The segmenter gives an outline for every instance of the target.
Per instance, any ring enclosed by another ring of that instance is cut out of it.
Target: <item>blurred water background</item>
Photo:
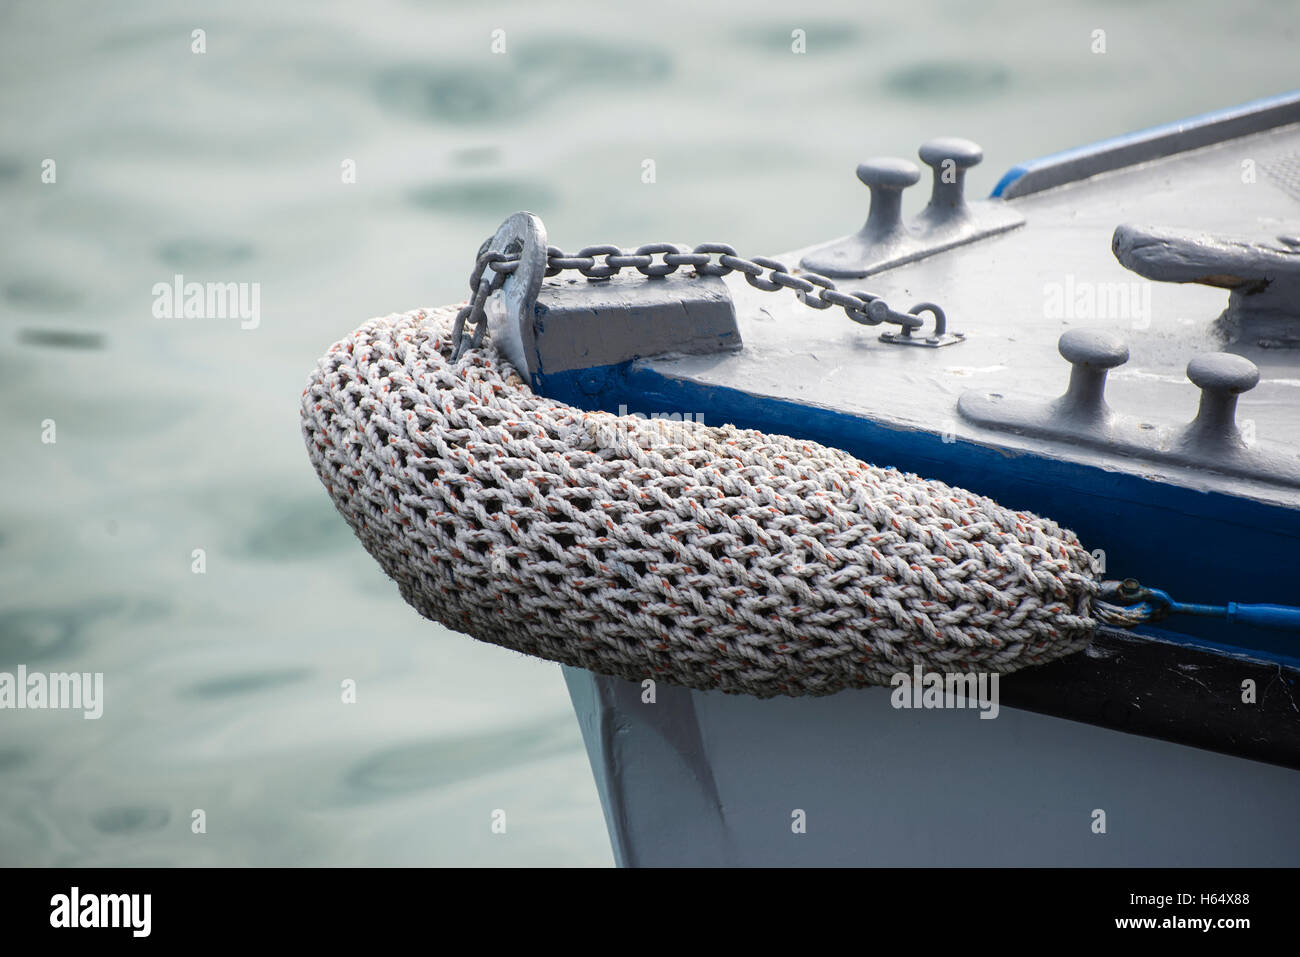
[[[525,207],[543,216],[554,244],[728,241],[745,253],[773,253],[852,231],[866,214],[866,194],[853,168],[871,154],[909,155],[931,135],[965,135],[984,144],[987,160],[970,175],[971,191],[986,193],[1009,165],[1038,155],[1297,87],[1297,7],[1287,0],[1066,3],[545,3],[440,4],[401,0],[280,5],[234,0],[219,3],[8,3],[0,11],[0,194],[5,234],[0,270],[0,510],[0,670],[104,671],[107,703],[98,722],[74,712],[0,711],[0,863],[11,865],[609,864],[612,860],[594,787],[558,667],[455,636],[411,612],[336,514],[306,461],[296,407],[309,368],[326,347],[372,315],[462,300],[474,250],[508,213]],[[189,281],[260,283],[262,322],[154,318],[152,287],[180,273]],[[341,681],[357,681],[357,704],[341,703]],[[494,809],[507,811],[507,833],[490,832]],[[207,833],[191,833],[193,809],[206,811]],[[806,54],[792,53],[792,29],[806,31]],[[206,551],[206,574],[191,573],[194,549]],[[191,52],[193,30],[206,30],[206,53]],[[43,160],[56,160],[56,183],[41,182]],[[656,183],[642,183],[643,159],[656,161]],[[496,29],[505,31],[506,54],[489,50]],[[56,421],[57,443],[40,441],[47,419]],[[356,183],[342,183],[342,163],[355,160]],[[1105,30],[1106,53],[1092,53],[1096,29]]]

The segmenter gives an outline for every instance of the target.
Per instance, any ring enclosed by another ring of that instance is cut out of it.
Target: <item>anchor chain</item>
[[[672,243],[651,243],[627,252],[614,245],[592,245],[571,256],[555,246],[547,246],[547,278],[572,269],[590,280],[606,279],[632,268],[648,279],[663,277],[683,267],[691,267],[697,276],[723,277],[733,272],[742,272],[750,286],[764,291],[793,290],[800,301],[817,311],[839,306],[852,321],[868,326],[890,323],[901,327],[900,336],[906,337],[925,324],[919,313],[929,312],[934,318],[935,334],[942,334],[946,327],[946,315],[938,305],[928,302],[917,303],[906,314],[893,309],[880,297],[864,291],[841,291],[830,278],[806,271],[794,274],[780,261],[765,257],[741,258],[732,246],[722,243],[703,243],[691,249]],[[459,358],[468,346],[476,348],[481,345],[486,327],[485,316],[486,301],[518,267],[520,256],[489,250],[484,242],[470,278],[471,298],[457,314],[453,329],[454,358]],[[473,327],[472,337],[466,338],[466,323]]]

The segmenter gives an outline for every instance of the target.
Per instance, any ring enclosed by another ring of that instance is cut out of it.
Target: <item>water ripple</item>
[[[18,340],[21,344],[42,347],[81,350],[102,350],[104,346],[104,337],[101,333],[62,329],[48,329],[24,328],[19,331]]]
[[[133,806],[118,806],[101,809],[91,814],[91,825],[101,833],[115,835],[132,835],[163,828],[171,818],[168,809],[157,807]]]
[[[261,520],[236,547],[237,554],[256,560],[291,560],[317,557],[327,552],[352,545],[354,541],[350,530],[324,496],[287,502],[273,495],[263,506],[251,511],[251,515]]]
[[[643,45],[623,46],[582,38],[554,37],[530,40],[490,67],[465,63],[449,65],[406,63],[379,72],[374,83],[375,96],[382,105],[423,118],[461,124],[484,123],[533,112],[582,89],[637,86],[661,82],[673,73],[673,59],[664,51]]]
[[[1000,92],[1010,84],[1011,74],[1004,66],[994,63],[941,60],[919,62],[898,68],[885,76],[885,87],[898,95],[914,99],[935,100],[976,99]]]
[[[180,696],[186,698],[209,699],[221,699],[237,695],[277,688],[302,681],[309,677],[312,673],[309,669],[285,669],[283,670],[254,673],[231,674],[193,684],[182,690]]]
[[[833,52],[852,48],[861,50],[864,45],[856,26],[848,22],[830,21],[808,22],[801,20],[796,26],[804,31],[808,54],[813,55],[824,52]],[[794,27],[790,23],[783,21],[778,23],[765,24],[738,31],[737,38],[743,44],[771,53],[790,53],[794,42],[792,34]]]
[[[510,728],[482,734],[439,738],[382,751],[366,759],[345,775],[345,783],[360,796],[383,795],[430,789],[567,752],[570,747],[573,719],[567,716],[561,719]]]
[[[54,312],[71,310],[80,304],[83,295],[79,291],[54,278],[32,276],[19,278],[7,283],[4,288],[5,299],[14,306],[37,311]]]
[[[558,198],[553,189],[540,181],[503,178],[487,179],[443,180],[410,190],[407,194],[408,202],[415,207],[434,211],[477,216],[488,214],[487,218],[502,218],[508,211],[523,209],[538,211],[557,205]]]
[[[251,242],[239,240],[226,240],[210,237],[193,236],[177,238],[163,243],[156,250],[161,263],[179,269],[204,268],[208,269],[232,267],[247,263],[255,258],[255,247]]]

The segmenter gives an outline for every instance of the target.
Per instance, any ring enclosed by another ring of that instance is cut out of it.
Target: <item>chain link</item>
[[[740,271],[749,285],[764,291],[794,290],[799,301],[819,311],[838,306],[852,321],[869,326],[891,323],[900,326],[905,336],[925,324],[918,313],[929,312],[935,317],[936,330],[945,328],[944,312],[934,303],[920,303],[907,313],[895,311],[881,298],[863,291],[842,291],[827,277],[811,272],[792,273],[781,261],[764,257],[741,258],[732,246],[721,243],[703,243],[692,248],[670,243],[651,243],[628,252],[614,245],[591,245],[570,256],[555,246],[548,246],[546,277],[552,277],[566,270],[574,270],[590,280],[607,279],[631,268],[648,278],[667,276],[686,266],[699,276],[721,277]],[[519,256],[487,251],[484,243],[470,279],[471,300],[456,316],[453,332],[454,358],[460,358],[467,346],[465,323],[474,326],[469,348],[480,346],[485,332],[485,301],[518,268]],[[483,281],[489,272],[492,279]]]

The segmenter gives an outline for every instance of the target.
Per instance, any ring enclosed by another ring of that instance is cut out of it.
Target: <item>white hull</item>
[[[565,667],[565,674],[589,753],[617,862],[622,866],[727,865],[858,865],[1293,866],[1300,860],[1300,775],[1294,770],[1005,707],[990,721],[975,710],[899,710],[891,706],[889,688],[848,691],[828,697],[759,699],[657,685],[654,704],[646,704],[639,684]],[[806,833],[794,833],[794,812],[806,814]],[[1105,833],[1094,833],[1097,809],[1105,812]]]

